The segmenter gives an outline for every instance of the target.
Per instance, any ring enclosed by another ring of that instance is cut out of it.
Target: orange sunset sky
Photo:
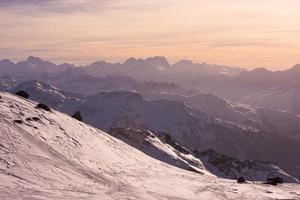
[[[203,62],[250,68],[265,67],[274,70],[280,70],[288,68],[300,62],[300,0],[294,0],[144,0],[0,0],[0,59],[8,58],[17,61],[33,55],[57,62],[69,62],[77,64],[85,64],[102,59],[114,62],[122,62],[129,57],[145,57],[158,55],[165,56],[172,62],[185,58],[198,62]]]

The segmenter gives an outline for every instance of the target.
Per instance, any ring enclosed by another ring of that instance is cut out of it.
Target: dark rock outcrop
[[[46,110],[44,111],[49,111],[50,113],[51,110],[47,105],[40,103],[36,106],[36,108]]]
[[[24,122],[21,120],[14,120],[14,122],[18,124],[22,124]]]
[[[240,177],[237,179],[237,183],[246,183],[245,178],[244,177]]]
[[[77,111],[73,116],[72,114],[72,118],[77,119],[77,120],[82,122],[83,120],[82,116],[81,115],[80,111]]]
[[[283,183],[283,179],[280,177],[271,177],[273,178],[268,178],[266,182],[264,182],[264,184],[268,184],[273,185],[282,184]]]
[[[21,91],[17,91],[15,94],[26,99],[30,98],[29,97],[29,94],[26,92],[22,90]]]
[[[32,117],[32,120],[35,121],[40,121],[40,118],[36,117]]]
[[[41,120],[37,117],[33,117],[31,118],[26,118],[26,121],[36,121],[36,122]]]

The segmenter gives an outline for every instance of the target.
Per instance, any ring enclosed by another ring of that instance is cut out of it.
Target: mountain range
[[[21,84],[10,91],[13,93],[20,90],[28,92],[32,100],[44,103],[60,111],[73,115],[76,111],[80,111],[84,121],[98,128],[107,132],[112,128],[128,128],[155,131],[165,133],[169,135],[178,143],[191,151],[198,151],[203,152],[211,149],[224,155],[238,159],[242,161],[247,159],[251,160],[272,161],[278,165],[287,172],[296,177],[299,177],[298,162],[299,141],[300,117],[291,113],[263,108],[257,108],[249,106],[232,103],[223,99],[205,94],[197,96],[194,100],[187,102],[162,99],[158,100],[148,100],[138,93],[127,91],[120,91],[104,92],[89,96],[64,92],[64,91],[49,85],[36,81],[30,81]],[[195,101],[197,105],[192,106]]]
[[[167,184],[180,169],[184,173],[191,173],[191,177],[202,176],[203,180],[214,180],[221,184],[223,179],[236,179],[243,177],[252,182],[255,186],[271,177],[281,177],[285,183],[292,183],[291,188],[300,178],[298,153],[300,149],[300,118],[298,105],[300,69],[298,65],[288,70],[273,72],[262,67],[249,71],[240,68],[196,63],[186,60],[171,64],[163,57],[153,57],[145,59],[130,58],[123,63],[96,62],[87,66],[76,66],[66,63],[58,65],[30,55],[27,60],[16,63],[6,60],[0,61],[0,91],[7,92],[0,95],[1,117],[1,138],[0,148],[4,153],[0,161],[5,191],[13,191],[17,183],[30,195],[48,192],[53,198],[62,195],[74,195],[76,191],[83,198],[96,197],[105,189],[124,187],[117,184],[112,174],[124,172],[123,182],[131,187],[132,191],[121,190],[120,195],[132,196],[138,190],[137,199],[154,188],[138,189],[135,184],[131,167],[127,168],[126,155],[130,155],[130,165],[136,170],[147,170],[140,166],[141,162],[147,162],[151,172],[156,168],[162,171],[174,169],[174,174],[168,174],[165,180]],[[191,199],[184,193],[179,193],[175,198]],[[66,189],[57,195],[49,190],[56,191],[60,186]],[[43,164],[53,171],[43,175]],[[78,190],[78,184],[87,180],[87,185]],[[51,178],[56,172],[66,179]],[[95,155],[102,151],[100,160],[91,153],[96,149]],[[290,189],[285,194],[297,198],[298,193],[289,193]],[[160,196],[146,195],[148,200],[162,197]],[[108,199],[119,198],[104,192]],[[102,168],[116,163],[123,163],[117,168],[111,166]],[[162,192],[173,200],[167,189]],[[149,174],[151,185],[155,182],[154,177]],[[102,180],[110,182],[110,186],[103,185]],[[118,152],[118,148],[124,149],[125,154]],[[281,194],[276,195],[263,197],[277,198]],[[223,189],[220,195],[229,195]],[[195,190],[189,190],[188,193],[195,195]],[[79,180],[69,185],[71,179]],[[13,96],[18,94],[29,99]],[[232,197],[241,197],[238,192]],[[103,146],[100,150],[96,141]],[[46,183],[47,187],[42,187],[42,182]],[[110,161],[110,156],[116,158]],[[87,191],[89,187],[95,188]],[[68,116],[73,116],[77,121]],[[11,186],[11,190],[5,184]],[[5,194],[1,198],[6,198]]]
[[[104,61],[95,62],[87,66],[77,67],[71,64],[65,63],[57,65],[48,61],[45,61],[37,57],[30,56],[27,60],[16,63],[6,60],[0,61],[0,77],[6,77],[20,82],[30,80],[41,80],[55,86],[57,84],[64,89],[68,91],[81,81],[85,81],[91,88],[78,87],[82,91],[71,91],[77,93],[93,94],[103,91],[104,89],[109,90],[133,88],[135,82],[153,82],[175,84],[179,87],[206,92],[214,95],[250,105],[285,110],[299,115],[300,109],[297,103],[299,99],[299,89],[300,69],[298,65],[283,71],[270,71],[264,68],[259,68],[249,71],[236,67],[230,67],[219,65],[213,65],[204,63],[200,64],[187,60],[181,60],[174,64],[170,64],[166,58],[158,56],[145,59],[140,59],[130,58],[123,63],[111,63]],[[269,100],[275,99],[274,102]]]

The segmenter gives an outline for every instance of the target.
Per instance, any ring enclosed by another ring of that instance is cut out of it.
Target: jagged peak
[[[183,59],[181,60],[180,60],[173,65],[175,66],[190,65],[192,65],[197,64],[191,61],[192,60]]]
[[[295,65],[291,68],[286,71],[300,72],[300,64],[297,64]]]
[[[64,62],[64,63],[58,65],[59,67],[63,67],[70,68],[77,67],[73,64],[69,64],[71,63]]]
[[[145,60],[147,62],[155,63],[156,64],[160,64],[164,66],[168,66],[170,65],[167,59],[165,58],[167,57],[161,56],[153,56],[155,57],[150,57]]]
[[[113,64],[104,60],[100,60],[98,61],[97,61],[91,64],[92,65],[109,65]]]
[[[261,73],[272,72],[267,69],[263,67],[259,67],[257,68],[256,68],[248,72],[257,72]]]
[[[0,60],[0,64],[10,65],[11,64],[15,64],[13,62],[8,59],[2,59],[4,60]]]
[[[131,64],[137,62],[137,59],[133,57],[131,57],[127,59],[124,64]]]
[[[142,63],[146,63],[152,65],[166,66],[170,66],[169,62],[168,61],[165,57],[161,56],[152,56],[154,57],[149,57],[145,59],[137,59],[133,57],[128,58],[125,62],[124,64],[127,65],[133,65],[139,62]]]
[[[41,58],[33,56],[29,56],[27,59],[27,62],[36,63],[40,62],[44,62]]]

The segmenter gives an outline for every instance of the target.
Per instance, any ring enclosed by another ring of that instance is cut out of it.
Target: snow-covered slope
[[[296,184],[284,184],[277,187],[259,184],[238,184],[234,181],[223,180],[209,175],[203,175],[173,167],[151,158],[141,152],[121,141],[113,138],[107,134],[69,117],[53,110],[49,112],[35,108],[36,103],[5,93],[1,93],[0,106],[1,111],[0,118],[0,149],[1,153],[0,170],[0,199],[7,199],[200,199],[234,199],[238,198],[249,199],[270,199],[274,198],[296,199],[300,197],[300,186]]]
[[[233,179],[237,179],[242,176],[251,181],[264,181],[269,177],[282,177],[285,182],[299,182],[298,180],[292,177],[276,166],[271,164],[270,162],[266,162],[247,160],[242,162],[236,159],[231,158],[210,150],[203,152],[193,152],[186,148],[175,142],[170,135],[164,133],[154,132],[147,130],[139,130],[127,128],[112,128],[109,132],[109,134],[120,139],[150,156],[167,163],[178,167],[203,174],[206,170],[218,177]]]
[[[84,90],[89,91],[89,85],[95,85],[101,91],[106,90],[100,85],[111,85],[109,91],[113,89],[115,83],[117,90],[135,90],[151,101],[158,100],[182,101],[192,108],[208,114],[216,118],[230,122],[253,131],[265,131],[279,134],[286,137],[295,138],[300,137],[300,132],[297,131],[300,129],[300,117],[291,113],[281,111],[262,108],[251,107],[251,106],[235,102],[209,94],[198,91],[181,88],[173,84],[149,82],[138,83],[131,79],[124,77],[107,77],[100,80],[99,78],[95,78],[96,83],[89,78],[88,76],[86,81],[83,77],[77,80],[78,85],[72,80],[73,85],[71,91],[80,91]],[[67,92],[39,81],[26,81],[9,91],[14,92],[21,90],[27,91],[30,95],[31,100],[43,102],[54,108],[69,114],[73,114],[84,99],[89,98],[84,96]],[[129,86],[123,86],[123,89],[116,85],[126,85],[127,82]],[[88,92],[91,93],[96,93],[97,89],[91,87],[94,92]],[[99,85],[100,81],[103,83]]]
[[[1,153],[0,170],[0,199],[118,199],[213,199],[222,198],[229,199],[242,197],[248,199],[257,198],[261,199],[276,198],[299,198],[299,185],[291,184],[285,184],[277,187],[255,184],[240,185],[232,181],[218,179],[209,175],[202,175],[173,167],[153,159],[132,147],[98,130],[55,111],[49,112],[35,108],[36,103],[21,99],[6,93],[1,93],[0,106],[1,110],[0,121],[0,149]]]
[[[299,172],[297,166],[299,166],[298,153],[295,153],[300,150],[299,139],[284,137],[272,132],[268,132],[252,130],[247,127],[226,121],[216,119],[204,113],[192,109],[181,102],[160,100],[161,101],[150,101],[146,100],[140,95],[135,93],[121,92],[111,92],[109,93],[103,93],[87,98],[78,108],[82,113],[84,120],[96,127],[106,131],[113,127],[124,127],[153,130],[170,134],[174,140],[187,148],[193,150],[204,151],[210,149],[241,160],[250,159],[276,162],[278,165],[294,175],[299,176]]]
[[[83,94],[95,95],[100,92],[109,91],[135,91],[141,94],[148,99],[153,100],[162,100],[160,99],[180,101],[184,102],[194,109],[204,112],[216,118],[228,121],[233,123],[255,131],[265,131],[280,134],[284,136],[288,136],[292,138],[299,137],[300,121],[300,117],[286,112],[258,108],[244,104],[238,103],[197,90],[186,89],[170,83],[162,83],[150,81],[141,82],[128,77],[116,76],[108,76],[103,78],[91,76],[84,73],[82,69],[74,68],[53,76],[49,76],[42,80],[49,82],[59,88],[65,90],[57,92],[66,93],[63,91],[73,92]],[[279,99],[272,95],[268,98],[265,96],[264,106],[269,107],[273,105],[285,105],[285,100],[280,99],[291,99],[291,103],[286,103],[296,109],[298,105],[296,91],[287,96],[282,94]],[[19,84],[18,90],[32,90],[34,97],[39,95],[41,89],[46,94],[49,86],[39,83],[44,85],[45,89],[36,88],[36,84],[32,81]],[[51,98],[52,95],[45,94],[44,100],[50,99],[48,101],[52,107]],[[70,114],[75,110],[59,109]],[[38,100],[39,98],[33,97],[32,100]],[[271,101],[271,97],[277,100]],[[71,105],[67,101],[66,105]]]
[[[299,181],[289,175],[277,166],[269,162],[250,160],[239,161],[239,160],[223,155],[212,150],[209,150],[204,152],[198,153],[200,152],[195,152],[196,157],[200,159],[204,165],[207,170],[219,177],[234,179],[238,179],[238,177],[245,177],[247,180],[262,181],[266,180],[269,177],[282,177],[288,182],[295,182],[299,183]]]
[[[34,101],[37,101],[46,104],[51,107],[69,114],[74,114],[75,111],[76,113],[76,108],[81,102],[84,97],[83,95],[75,94],[63,91],[57,88],[47,84],[35,80],[31,81],[23,82],[16,87],[9,90],[10,92],[15,93],[22,90],[28,92],[26,93],[30,94],[29,98]]]
[[[165,138],[168,136],[156,132],[154,133],[148,130],[141,130],[126,128],[111,128],[108,133],[113,136],[140,150],[144,153],[156,159],[177,167],[191,171],[197,172],[201,174],[206,173],[205,168],[201,160],[193,156],[190,151],[180,146],[180,149],[175,147],[170,144],[166,143]]]
[[[204,103],[203,106],[207,105],[206,112],[210,109],[215,112],[210,113],[222,119],[217,119],[197,110],[193,109],[182,102],[162,100],[156,101],[149,101],[145,99],[139,94],[130,92],[108,92],[71,101],[65,101],[69,98],[61,98],[59,102],[63,102],[63,106],[58,106],[54,108],[71,115],[76,111],[80,111],[83,117],[84,121],[102,130],[107,131],[112,127],[133,128],[164,132],[170,135],[180,144],[191,150],[205,151],[210,149],[228,156],[241,160],[249,159],[267,161],[271,161],[282,168],[290,174],[298,178],[300,177],[298,151],[300,151],[299,140],[299,133],[297,127],[296,118],[286,113],[277,112],[261,111],[245,106],[240,106],[231,104],[219,98],[208,98],[208,102],[205,100],[195,102]],[[42,90],[33,83],[31,91],[36,91],[30,95],[33,100],[46,99],[51,99],[51,92],[45,92],[46,88],[52,86],[45,86]],[[276,131],[272,131],[285,127],[286,133],[281,129],[280,134]],[[63,93],[55,97],[67,96]],[[261,116],[257,113],[265,113]],[[43,99],[39,96],[44,94]],[[267,130],[264,125],[269,128]]]

